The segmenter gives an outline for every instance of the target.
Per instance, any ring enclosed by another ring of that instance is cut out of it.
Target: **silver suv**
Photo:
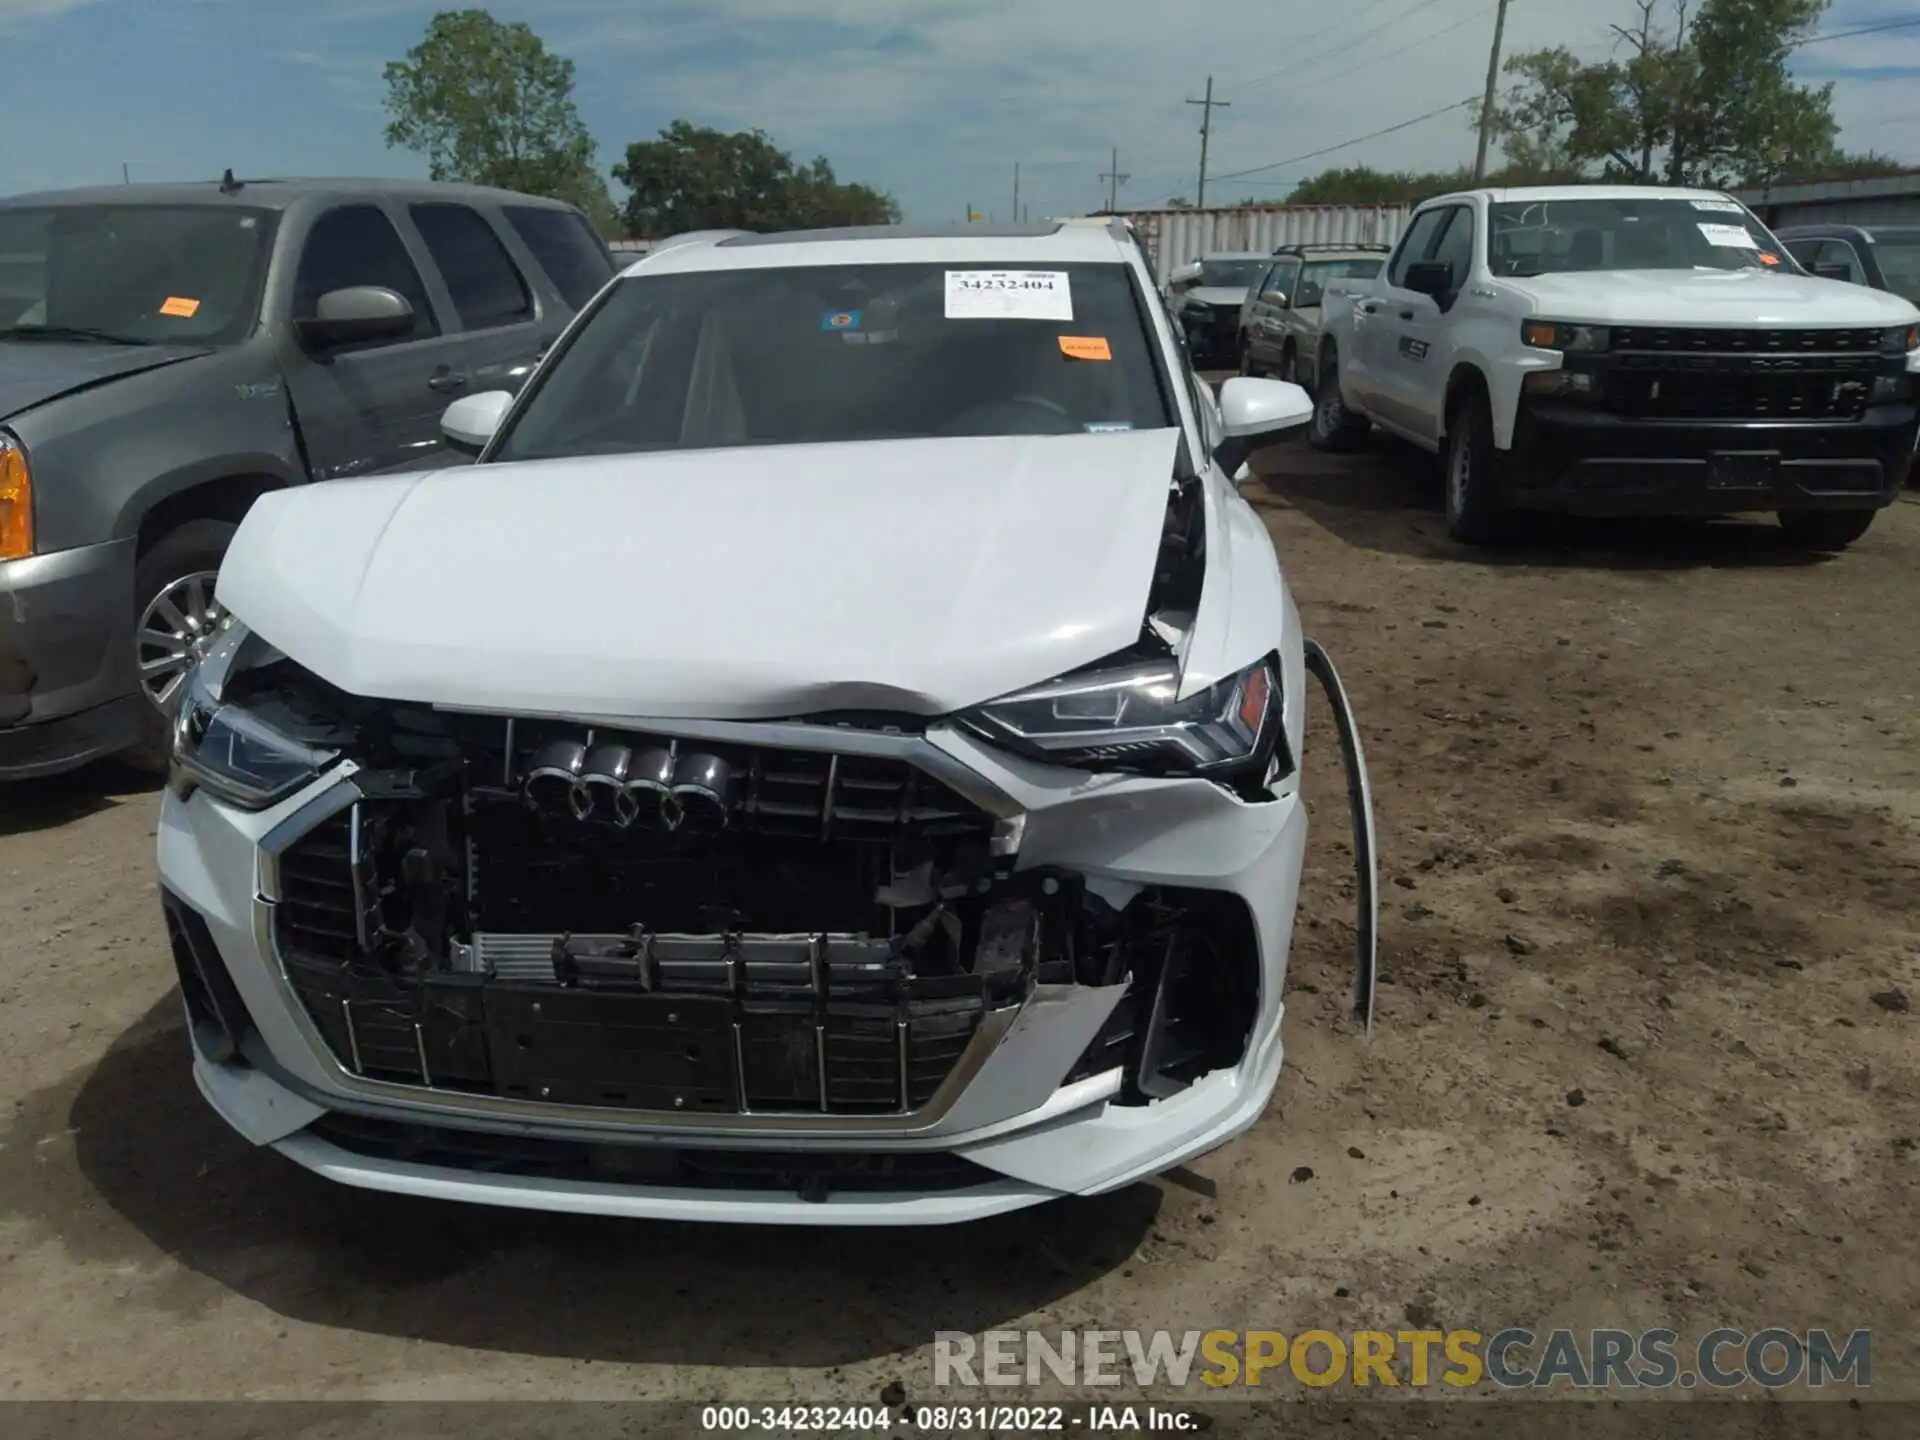
[[[1335,246],[1303,245],[1279,249],[1258,283],[1249,289],[1240,313],[1237,355],[1241,375],[1273,374],[1312,390],[1316,384],[1315,361],[1320,348],[1321,298],[1326,285],[1334,280],[1376,277],[1387,256],[1387,246]]]

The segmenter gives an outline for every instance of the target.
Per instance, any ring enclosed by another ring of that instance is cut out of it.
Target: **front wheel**
[[[1449,536],[1464,544],[1488,545],[1505,537],[1511,520],[1498,490],[1497,463],[1490,412],[1485,397],[1476,390],[1461,396],[1448,418],[1448,444],[1446,454],[1446,522]]]
[[[1864,535],[1872,524],[1877,512],[1873,510],[1784,510],[1777,515],[1780,525],[1792,544],[1810,550],[1824,552],[1840,552]]]
[[[1370,434],[1371,424],[1364,416],[1356,415],[1345,406],[1340,390],[1336,357],[1329,352],[1322,361],[1309,439],[1313,448],[1333,452],[1349,452],[1360,449]]]
[[[224,521],[203,519],[186,522],[160,539],[138,560],[135,573],[135,660],[143,699],[140,739],[122,757],[136,768],[153,773],[164,773],[171,751],[171,732],[182,689],[192,669],[230,621],[214,595],[218,571],[237,527]]]

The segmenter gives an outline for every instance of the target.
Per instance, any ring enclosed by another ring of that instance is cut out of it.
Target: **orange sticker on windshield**
[[[190,318],[196,314],[201,303],[198,299],[170,296],[165,299],[159,309],[159,313],[169,316],[184,318]]]
[[[1758,256],[1760,263],[1767,266],[1776,266],[1781,263],[1778,255],[1770,252],[1761,252]]]
[[[1112,357],[1108,340],[1103,337],[1086,337],[1062,335],[1058,337],[1059,347],[1064,356],[1075,359],[1098,361],[1110,361]]]

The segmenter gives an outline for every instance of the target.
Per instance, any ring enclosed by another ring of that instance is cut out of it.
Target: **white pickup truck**
[[[1548,510],[1581,515],[1709,515],[1772,511],[1798,544],[1835,551],[1857,540],[1905,482],[1920,427],[1913,386],[1920,363],[1920,309],[1899,297],[1808,275],[1746,207],[1720,192],[1650,187],[1579,186],[1473,191],[1437,198],[1418,207],[1379,278],[1332,283],[1326,292],[1312,443],[1330,450],[1357,448],[1375,425],[1445,458],[1447,527],[1459,541],[1488,544],[1504,536],[1514,510]]]

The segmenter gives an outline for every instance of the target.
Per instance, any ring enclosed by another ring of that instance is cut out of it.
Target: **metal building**
[[[1920,171],[1912,174],[1885,178],[1831,181],[1734,191],[1767,225],[1776,227],[1812,223],[1834,223],[1866,226],[1920,225]]]

